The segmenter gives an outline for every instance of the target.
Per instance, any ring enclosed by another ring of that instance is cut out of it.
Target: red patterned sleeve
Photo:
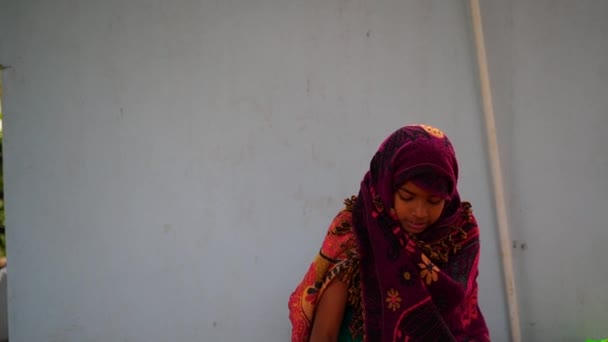
[[[337,215],[332,222],[319,252],[309,268],[302,281],[289,298],[289,316],[292,323],[292,341],[308,341],[312,323],[317,303],[328,284],[337,277],[341,279],[351,273],[357,261],[356,242],[352,230],[352,215],[350,211],[344,210]]]

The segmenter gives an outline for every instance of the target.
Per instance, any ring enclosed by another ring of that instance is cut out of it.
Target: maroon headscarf
[[[420,125],[402,127],[385,140],[371,161],[370,169],[363,179],[353,211],[353,223],[360,260],[361,281],[365,337],[367,341],[418,341],[489,340],[487,328],[477,305],[477,288],[476,281],[479,252],[478,228],[467,203],[461,203],[457,189],[458,167],[453,147],[444,132],[429,126]],[[406,232],[392,210],[395,190],[409,179],[429,190],[443,195],[446,201],[443,211],[438,220],[418,236]]]

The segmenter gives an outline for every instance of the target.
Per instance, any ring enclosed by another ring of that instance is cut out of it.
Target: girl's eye
[[[441,199],[429,199],[428,202],[429,204],[434,205],[438,205],[442,202]]]
[[[411,196],[405,196],[399,195],[399,196],[402,201],[409,202],[413,200],[415,198]]]

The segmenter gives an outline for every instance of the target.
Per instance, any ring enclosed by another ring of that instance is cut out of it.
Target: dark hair
[[[417,169],[400,176],[395,183],[395,191],[405,183],[409,181],[413,183],[417,186],[431,193],[436,196],[446,199],[449,199],[451,184],[450,180],[445,176],[432,169],[422,168],[417,168]]]

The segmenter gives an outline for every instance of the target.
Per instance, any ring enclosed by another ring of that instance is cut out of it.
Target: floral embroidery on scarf
[[[388,308],[394,312],[400,308],[400,304],[402,300],[400,296],[398,291],[391,288],[388,292],[387,296],[386,301],[388,304]]]
[[[421,268],[421,277],[426,280],[425,281],[427,285],[430,285],[433,281],[437,281],[438,279],[438,274],[439,270],[438,267],[433,264],[428,258],[425,254],[421,254],[422,262],[417,265]]]
[[[407,233],[410,241],[406,247],[408,251],[413,252],[413,248],[416,246],[422,250],[434,263],[441,264],[447,263],[450,255],[456,254],[462,247],[462,242],[457,242],[467,239],[467,234],[462,227],[451,226],[445,234],[440,238],[430,243],[420,240],[412,233]]]
[[[445,134],[439,129],[431,126],[425,125],[420,125],[424,130],[433,136],[437,138],[444,138],[445,136]]]
[[[462,309],[462,324],[463,328],[466,328],[471,325],[472,322],[476,320],[479,316],[478,306],[478,302],[476,297],[474,297],[467,303],[466,303]]]

